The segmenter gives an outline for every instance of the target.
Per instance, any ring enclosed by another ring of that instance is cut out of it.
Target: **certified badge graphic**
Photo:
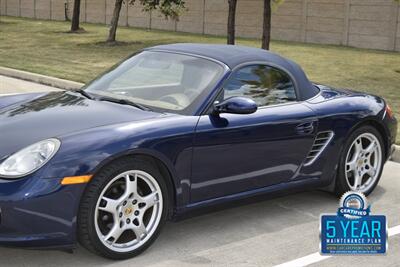
[[[322,214],[320,224],[321,254],[382,254],[386,253],[387,247],[387,230],[386,217],[382,215],[370,215],[370,206],[368,206],[367,198],[362,193],[356,192],[347,192],[341,197],[337,214],[327,215]]]
[[[368,204],[367,199],[364,194],[360,193],[348,192],[341,197],[338,212],[338,216],[343,216],[350,219],[356,219],[365,216],[369,215],[370,211],[370,207],[368,206],[365,210],[365,208]]]

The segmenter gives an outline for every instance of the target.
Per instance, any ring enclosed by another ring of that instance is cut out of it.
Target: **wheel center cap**
[[[129,207],[124,210],[125,216],[128,216],[133,213],[133,208],[131,207]]]
[[[361,167],[363,165],[363,161],[361,158],[358,162],[358,166]]]

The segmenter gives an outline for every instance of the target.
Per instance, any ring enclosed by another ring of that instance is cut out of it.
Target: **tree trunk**
[[[235,22],[236,12],[237,0],[228,0],[229,6],[227,33],[227,44],[235,45]]]
[[[262,49],[269,50],[270,45],[271,33],[271,12],[272,14],[271,7],[271,0],[264,0],[264,7],[263,26],[262,46]]]
[[[71,32],[75,32],[79,30],[80,28],[80,10],[81,0],[75,0],[74,3],[73,11],[73,15],[71,25]]]
[[[116,41],[116,34],[121,10],[122,6],[123,0],[116,0],[114,9],[110,27],[109,34],[107,41],[108,43],[112,43]]]

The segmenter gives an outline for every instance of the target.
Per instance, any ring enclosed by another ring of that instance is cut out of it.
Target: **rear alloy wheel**
[[[342,155],[337,184],[337,191],[340,195],[347,191],[356,191],[361,192],[367,195],[371,193],[376,186],[380,178],[384,164],[382,144],[382,139],[379,133],[375,128],[369,126],[365,126],[356,130],[351,136]]]
[[[157,168],[147,163],[123,161],[106,168],[101,172],[89,186],[85,193],[79,216],[80,231],[79,235],[81,243],[90,250],[109,258],[116,259],[126,259],[137,255],[146,249],[156,238],[162,225],[166,219],[167,209],[166,186]]]

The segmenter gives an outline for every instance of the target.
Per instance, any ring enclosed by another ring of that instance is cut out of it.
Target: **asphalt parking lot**
[[[319,218],[321,213],[335,213],[338,206],[338,199],[329,193],[318,191],[307,192],[284,196],[245,205],[241,205],[173,223],[168,223],[159,238],[152,247],[139,257],[130,260],[118,262],[107,260],[91,254],[81,247],[77,248],[73,254],[56,251],[43,251],[0,248],[0,266],[207,266],[273,266],[281,264],[285,266],[350,266],[400,266],[399,260],[400,254],[400,198],[400,163],[387,162],[380,184],[368,199],[372,207],[372,214],[386,214],[390,230],[388,255],[382,256],[350,256],[322,257],[317,253],[319,248]],[[17,80],[0,76],[0,94],[5,93],[45,90],[45,88],[25,82],[21,83]],[[25,89],[16,90],[14,84],[18,84]]]

